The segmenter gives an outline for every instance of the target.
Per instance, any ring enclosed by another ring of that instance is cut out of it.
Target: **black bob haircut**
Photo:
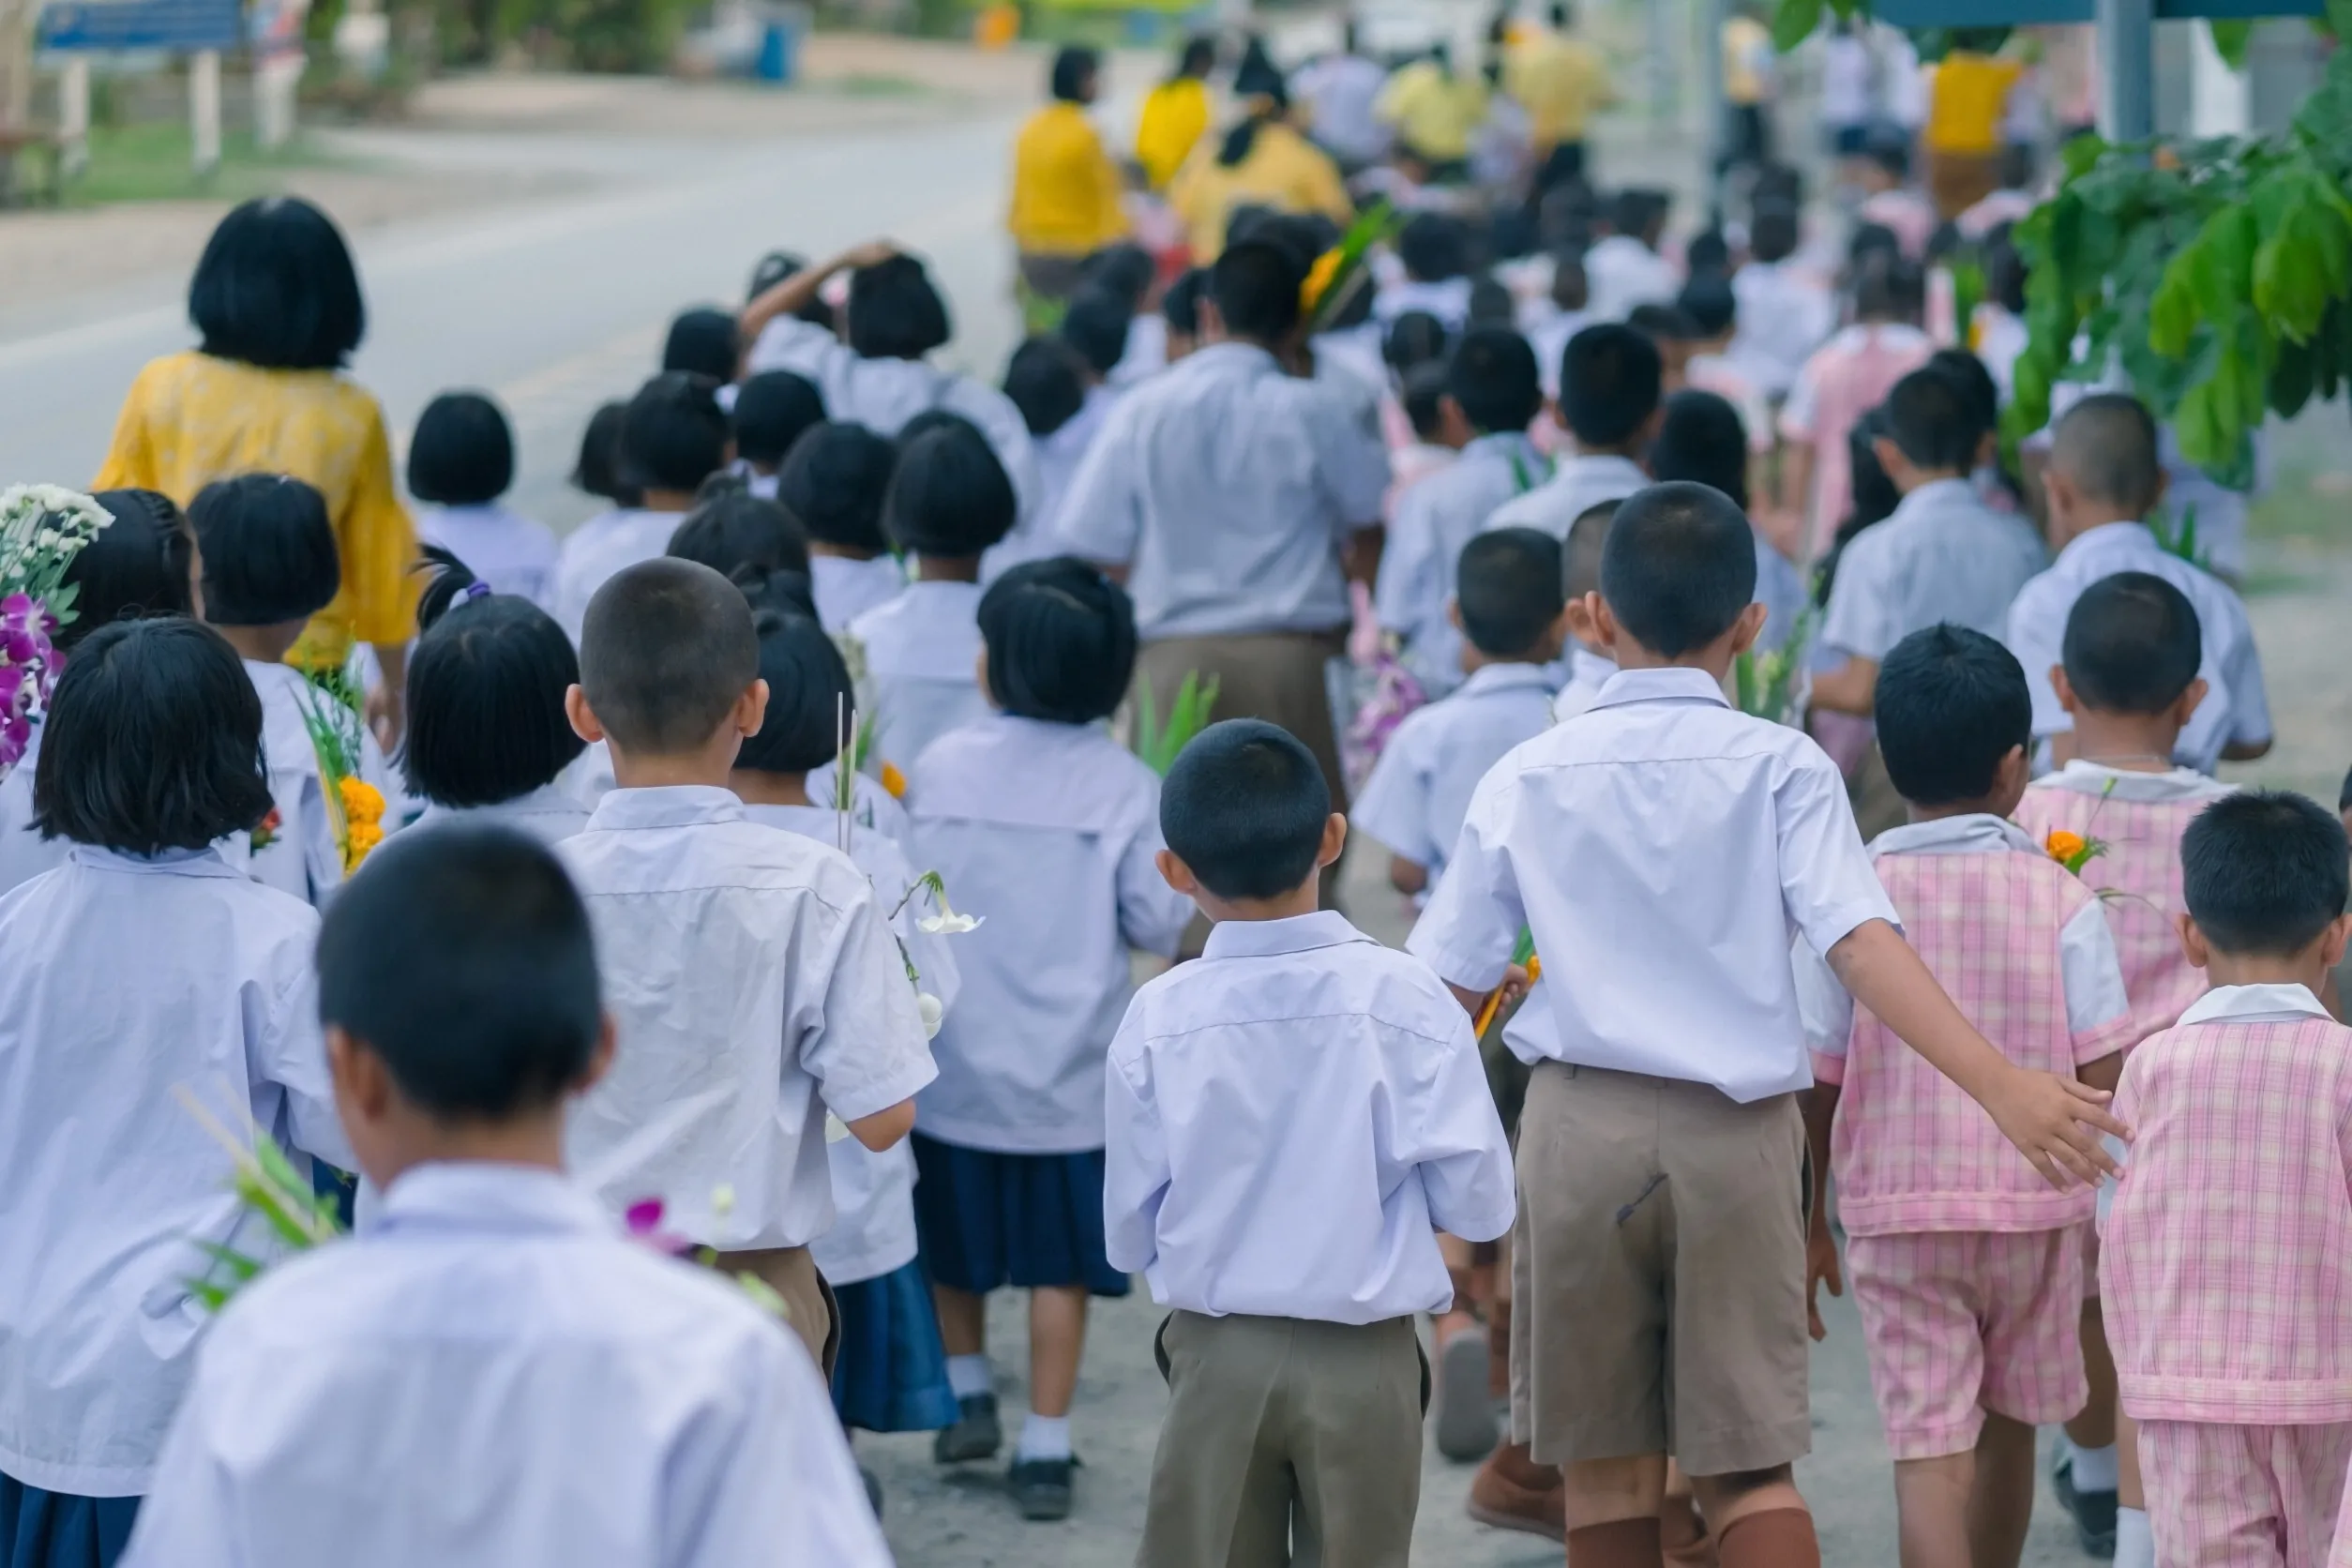
[[[260,823],[273,807],[261,746],[262,711],[259,697],[235,651],[212,628],[184,618],[167,617],[105,626],[85,639],[67,662],[52,698],[34,778],[34,823],[42,836],[136,854],[199,850]]]
[[[1712,339],[1731,331],[1737,317],[1737,301],[1731,283],[1722,273],[1696,272],[1677,297],[1675,308],[1699,339]]]
[[[1183,748],[1166,777],[1161,795],[1160,819],[1164,841],[1211,895],[1223,899],[1269,899],[1292,892],[1317,874],[1317,861],[1332,806],[1330,787],[1312,752],[1288,731],[1258,719],[1232,719],[1210,725]]]
[[[661,371],[682,371],[709,378],[722,384],[734,382],[738,373],[740,354],[737,318],[731,313],[715,307],[700,307],[681,311],[670,324],[660,363]]]
[[[1105,288],[1083,287],[1070,302],[1057,332],[1097,377],[1108,377],[1124,355],[1128,326],[1134,312],[1130,302]]]
[[[755,301],[771,289],[806,269],[809,263],[802,256],[789,251],[774,251],[764,255],[755,268],[747,293],[746,304]],[[832,307],[821,298],[812,297],[794,312],[795,318],[832,331],[835,325]]]
[[[512,484],[515,460],[512,431],[505,415],[490,398],[478,392],[460,391],[437,395],[421,413],[413,434],[407,462],[408,490],[417,501],[447,506],[483,505],[505,494]]]
[[[1560,615],[1565,603],[1561,541],[1540,530],[1516,527],[1489,530],[1475,536],[1464,547],[1458,562],[1456,602],[1464,634],[1474,649],[1493,658],[1513,658],[1531,654]]]
[[[1964,473],[1972,467],[1989,428],[1982,422],[1975,397],[1952,372],[1931,366],[1907,374],[1893,385],[1886,400],[1890,440],[1909,462],[1924,469]]]
[[[1664,416],[1650,454],[1650,473],[1659,481],[1689,481],[1707,485],[1726,494],[1744,514],[1750,503],[1747,483],[1749,454],[1746,432],[1736,408],[1717,394],[1687,388],[1666,399]]]
[[[984,435],[959,418],[916,433],[903,444],[884,499],[884,530],[902,550],[921,556],[952,559],[974,558],[1010,533],[1018,518],[1018,499],[1009,477]]]
[[[214,626],[265,626],[307,620],[333,601],[341,582],[336,538],[323,495],[307,482],[279,475],[249,475],[208,484],[188,508],[201,559],[204,618]]]
[[[1432,313],[1413,309],[1399,314],[1389,325],[1382,341],[1382,358],[1391,370],[1401,377],[1420,365],[1446,362],[1452,343],[1446,326]]]
[[[1474,429],[1485,434],[1525,430],[1542,409],[1544,397],[1535,354],[1525,339],[1509,327],[1479,327],[1466,334],[1451,357],[1447,389]]]
[[[856,701],[850,673],[840,650],[812,613],[764,608],[755,615],[760,676],[768,683],[770,694],[761,731],[744,742],[734,763],[740,769],[784,775],[804,775],[829,762],[838,755],[842,716]]]
[[[2248,791],[2218,798],[2191,822],[2180,841],[2186,910],[2212,948],[2224,954],[2284,957],[2299,954],[2344,912],[2347,901],[2347,838],[2342,821],[2305,796],[2289,792]]]
[[[592,415],[583,430],[580,451],[570,481],[575,488],[587,494],[624,506],[635,506],[641,497],[636,488],[624,483],[621,475],[621,436],[629,404],[619,400],[604,403]]]
[[[1443,402],[1451,394],[1449,365],[1442,360],[1414,364],[1398,377],[1397,400],[1417,437],[1425,442],[1437,442],[1443,430]]]
[[[366,336],[366,309],[349,249],[333,220],[308,201],[289,196],[250,200],[230,212],[214,230],[197,265],[188,294],[188,312],[206,355],[272,369],[333,370],[342,367]]]
[[[951,340],[952,325],[947,309],[920,259],[900,254],[852,272],[844,316],[845,339],[862,358],[919,359]]]
[[[776,573],[808,574],[809,563],[806,535],[798,520],[779,504],[739,491],[715,498],[695,507],[673,532],[665,553],[670,557],[698,562],[737,583],[764,580]]]
[[[1209,292],[1228,332],[1235,338],[1267,343],[1284,339],[1298,326],[1301,317],[1301,293],[1308,268],[1289,247],[1274,241],[1254,239],[1229,245],[1211,268]]]
[[[1125,694],[1138,647],[1132,603],[1124,590],[1089,564],[1067,556],[1023,563],[1003,573],[984,595],[976,615],[985,644],[988,686],[996,704],[1009,715],[1057,723],[1086,724],[1110,716]]]
[[[1040,336],[1028,339],[1016,349],[1006,369],[1003,390],[1021,415],[1025,428],[1034,439],[1050,435],[1075,418],[1084,404],[1085,391],[1075,353],[1062,339]]]
[[[1470,237],[1468,226],[1460,219],[1445,214],[1424,212],[1410,217],[1397,235],[1395,250],[1409,279],[1427,282],[1441,281],[1465,275],[1470,271]]]
[[[632,398],[624,415],[620,434],[619,482],[636,491],[663,490],[691,494],[725,464],[731,430],[716,399],[717,384],[711,378],[672,370],[653,377]]]
[[[2193,605],[2175,584],[2150,573],[2125,572],[2101,579],[2083,592],[2069,613],[2062,642],[2062,666],[2078,700],[2092,711],[2152,715],[2171,707],[2196,678],[2203,660],[2202,629]]]
[[[2031,700],[2024,671],[2014,656],[1998,641],[1970,629],[1944,623],[1914,632],[1890,649],[1878,674],[1875,705],[1879,742],[1890,778],[1901,797],[1918,807],[1937,807],[1983,800],[1993,792],[2000,765],[2009,752],[2031,746]]]
[[[192,613],[191,575],[195,559],[194,533],[182,511],[169,497],[153,490],[124,489],[97,492],[92,498],[114,519],[74,555],[64,569],[63,581],[77,588],[74,619],[53,633],[53,645],[68,653],[98,629],[119,622]]]
[[[542,845],[508,828],[465,824],[402,837],[383,847],[339,894],[322,923],[317,950],[321,1019],[381,1060],[404,1098],[434,1116],[453,1122],[499,1121],[552,1108],[591,1069],[602,1030],[599,979],[590,921],[583,902],[554,855]]]
[[[802,435],[825,420],[826,411],[821,391],[812,382],[795,372],[776,370],[754,375],[740,384],[732,412],[737,455],[746,461],[769,468],[778,468]]]
[[[893,443],[862,425],[828,421],[811,430],[797,443],[778,472],[777,501],[800,520],[811,539],[837,547],[881,553],[891,548],[882,529],[882,511],[898,453]]]
[[[446,552],[428,548],[428,560],[441,569],[419,611],[422,632],[410,656],[405,686],[408,716],[401,763],[411,792],[446,808],[490,806],[525,795],[552,782],[585,747],[565,716],[565,695],[580,679],[579,660],[564,629],[540,608],[520,596],[481,593],[470,571]]]
[[[1170,284],[1162,296],[1161,310],[1163,318],[1171,332],[1188,338],[1198,338],[1199,327],[1198,307],[1207,289],[1209,274],[1206,268],[1193,267],[1182,274]]]
[[[1079,275],[1083,288],[1105,290],[1125,302],[1131,314],[1141,307],[1156,276],[1156,265],[1148,250],[1131,242],[1122,241],[1107,245],[1089,254],[1080,265]]]
[[[1093,48],[1067,44],[1057,51],[1050,67],[1048,90],[1057,101],[1081,103],[1089,99],[1091,88],[1100,74],[1100,55]]]
[[[750,607],[742,590],[707,565],[663,556],[637,564],[613,577],[593,596],[584,616],[580,660],[582,691],[599,724],[621,751],[676,756],[708,744],[736,701],[758,678],[759,650]]]
[[[1655,342],[1646,333],[1624,324],[1608,323],[1584,328],[1570,339],[1562,353],[1560,406],[1563,420],[1581,446],[1606,449],[1623,445],[1638,432],[1659,406],[1663,378],[1663,361]]]
[[[1651,485],[1621,502],[1612,520],[1602,552],[1601,593],[1622,630],[1643,648],[1670,660],[1711,644],[1729,631],[1754,598],[1756,570],[1753,535],[1745,516],[1730,499],[1710,486],[1684,481]]]

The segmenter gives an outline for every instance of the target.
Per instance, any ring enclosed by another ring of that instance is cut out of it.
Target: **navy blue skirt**
[[[955,1424],[959,1409],[947,1378],[944,1352],[928,1284],[918,1262],[871,1279],[834,1288],[838,1312],[839,1338],[831,1388],[837,1414],[845,1426],[881,1432],[937,1430]]]
[[[1082,1287],[1096,1297],[1125,1297],[1132,1288],[1128,1276],[1112,1269],[1107,1258],[1103,1217],[1104,1152],[1029,1154],[978,1151],[938,1141],[917,1131],[910,1138],[918,1170],[913,1201],[924,1260],[939,1285],[980,1295],[1003,1287]]]
[[[141,1501],[137,1497],[96,1499],[45,1491],[0,1473],[0,1568],[112,1568],[127,1548]]]

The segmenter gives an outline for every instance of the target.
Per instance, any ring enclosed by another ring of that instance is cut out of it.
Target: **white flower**
[[[935,1038],[941,1029],[943,1018],[943,1004],[938,997],[927,992],[918,992],[918,1009],[927,1039]]]
[[[736,1194],[731,1184],[722,1183],[716,1187],[711,1195],[710,1209],[715,1217],[724,1218],[732,1213],[736,1202]]]
[[[825,1121],[824,1129],[825,1141],[829,1144],[842,1141],[851,1136],[850,1127],[836,1115],[828,1111]]]
[[[984,923],[985,918],[956,913],[942,905],[943,913],[918,920],[918,927],[927,934],[941,935],[961,934],[976,928]]]

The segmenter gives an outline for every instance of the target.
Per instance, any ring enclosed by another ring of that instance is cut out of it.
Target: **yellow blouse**
[[[1172,183],[1168,195],[1171,206],[1185,224],[1195,263],[1208,266],[1223,251],[1229,215],[1237,206],[1264,205],[1285,213],[1320,212],[1344,226],[1353,219],[1353,208],[1337,168],[1327,155],[1284,122],[1272,121],[1259,127],[1248,153],[1237,166],[1225,167],[1216,160],[1222,138],[1204,138]]]
[[[1164,188],[1176,174],[1208,126],[1211,114],[1210,97],[1205,83],[1194,77],[1179,77],[1164,82],[1150,92],[1141,108],[1134,150],[1153,189]]]
[[[160,491],[186,506],[208,482],[251,473],[276,473],[300,478],[323,491],[334,527],[343,577],[337,597],[312,619],[288,662],[317,668],[340,664],[356,641],[399,645],[413,636],[417,585],[409,571],[418,553],[414,525],[394,487],[390,448],[380,406],[369,393],[332,371],[275,370],[188,352],[152,360],[134,380],[118,417],[113,445],[92,488],[143,488]]]
[[[1094,127],[1079,105],[1058,101],[1038,112],[1024,126],[1017,138],[1009,228],[1018,248],[1028,254],[1085,255],[1127,234],[1128,224],[1122,204],[1123,182]]]

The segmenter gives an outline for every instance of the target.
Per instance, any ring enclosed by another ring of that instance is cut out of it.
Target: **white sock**
[[[2118,1512],[2114,1568],[2156,1568],[2156,1557],[2148,1515],[2144,1509],[2122,1507]]]
[[[2073,1483],[2077,1492],[2111,1492],[2118,1488],[2119,1472],[2117,1447],[2113,1444],[2092,1449],[2073,1442],[2071,1446]]]
[[[1026,1416],[1018,1440],[1015,1457],[1016,1461],[1067,1459],[1072,1455],[1069,1417],[1048,1418],[1031,1411]]]
[[[993,1388],[991,1363],[986,1354],[951,1355],[946,1358],[946,1370],[951,1390],[958,1401],[991,1393]]]

